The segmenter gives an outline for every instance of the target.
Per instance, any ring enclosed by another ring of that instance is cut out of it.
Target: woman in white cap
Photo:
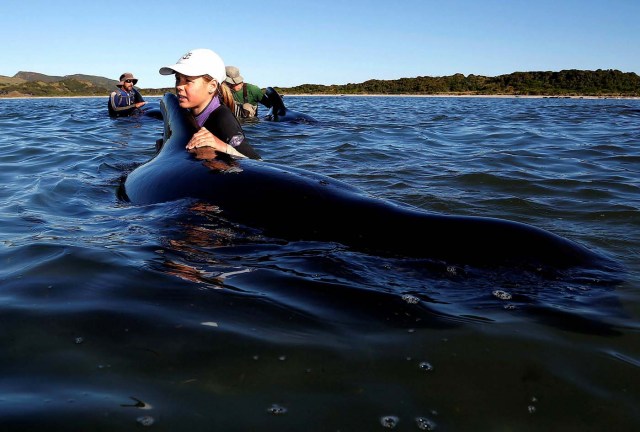
[[[232,111],[235,105],[231,92],[227,86],[221,85],[226,78],[225,66],[221,58],[214,52],[208,49],[193,49],[181,57],[174,65],[163,67],[159,70],[160,74],[167,75],[175,74],[175,88],[180,106],[189,110],[200,128],[187,144],[186,148],[190,150],[202,147],[211,147],[217,151],[238,157],[260,158],[256,151],[246,141],[240,124]]]

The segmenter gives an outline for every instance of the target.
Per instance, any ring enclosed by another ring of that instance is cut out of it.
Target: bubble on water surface
[[[141,425],[147,427],[152,425],[155,423],[155,419],[151,416],[141,416],[136,419],[136,421]]]
[[[399,418],[395,416],[384,416],[380,418],[380,422],[383,427],[388,429],[392,429],[396,427],[397,426],[399,422]]]
[[[413,295],[407,294],[403,295],[402,296],[402,300],[409,304],[416,304],[420,302],[420,299],[417,297]]]
[[[450,266],[452,265],[446,267],[447,274],[448,273],[454,276],[458,274],[458,268],[455,266]]]
[[[505,291],[501,290],[494,290],[492,294],[499,299],[504,300],[510,300],[512,297],[513,296],[509,293]]]
[[[534,395],[530,400],[532,404],[528,406],[527,409],[530,414],[534,414],[537,410],[536,406],[534,404],[538,402],[537,398]]]
[[[415,421],[417,426],[419,430],[430,431],[432,431],[436,429],[436,423],[431,420],[425,417],[416,417]]]
[[[433,365],[426,361],[424,361],[419,363],[419,368],[424,371],[429,372],[434,370],[434,369]]]
[[[267,411],[271,414],[276,415],[283,415],[287,413],[287,409],[277,404],[274,404],[270,407],[269,407]]]

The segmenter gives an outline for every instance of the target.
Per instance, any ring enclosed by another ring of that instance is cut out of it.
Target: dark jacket
[[[203,125],[211,133],[224,142],[234,147],[240,153],[252,159],[260,159],[260,155],[255,150],[247,141],[240,124],[235,116],[227,106],[222,104],[211,113]]]
[[[134,87],[131,92],[124,91],[121,87],[118,90],[111,93],[108,104],[109,114],[112,117],[128,116],[133,114],[136,110],[135,104],[139,102],[145,102],[142,96]]]

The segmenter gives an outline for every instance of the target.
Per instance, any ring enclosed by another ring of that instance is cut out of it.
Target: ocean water
[[[124,176],[154,155],[154,142],[162,135],[163,122],[149,117],[109,119],[104,98],[0,100],[0,431],[124,431],[145,428],[160,431],[374,431],[378,430],[571,431],[639,430],[640,422],[640,100],[596,99],[309,97],[286,96],[287,106],[317,118],[318,124],[245,123],[245,133],[266,161],[309,170],[341,180],[375,196],[435,213],[488,216],[524,222],[569,238],[619,263],[620,271],[606,277],[541,278],[534,275],[433,267],[423,260],[369,255],[332,242],[276,240],[217,216],[206,204],[186,200],[139,207],[119,199],[116,192]],[[340,224],[340,214],[326,213]]]

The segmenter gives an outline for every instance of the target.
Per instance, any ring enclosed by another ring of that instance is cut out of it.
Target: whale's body
[[[281,97],[273,87],[267,87],[265,93],[271,104],[271,106],[268,112],[263,118],[265,120],[279,122],[302,123],[312,124],[317,122],[317,120],[306,114],[291,110],[286,107]]]
[[[205,201],[216,206],[222,217],[263,231],[265,235],[290,240],[316,240],[336,242],[352,248],[382,255],[417,257],[457,264],[567,268],[575,266],[594,267],[611,264],[609,260],[574,242],[544,230],[522,223],[486,217],[455,216],[436,214],[374,198],[342,182],[307,171],[249,159],[233,160],[220,156],[213,161],[199,160],[184,148],[195,130],[172,94],[166,94],[161,103],[165,126],[164,144],[156,156],[130,173],[122,186],[121,195],[135,204],[149,204],[188,198]]]

